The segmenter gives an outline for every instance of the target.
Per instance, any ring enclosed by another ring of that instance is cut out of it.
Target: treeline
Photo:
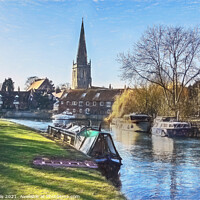
[[[118,56],[118,61],[121,65],[121,75],[122,79],[138,85],[140,83],[144,84],[145,83],[150,84],[145,88],[136,88],[128,92],[126,91],[117,101],[115,107],[119,107],[119,110],[114,111],[112,115],[121,116],[126,110],[144,112],[150,114],[156,114],[167,115],[173,112],[173,116],[179,117],[194,114],[200,111],[198,107],[199,103],[198,97],[194,96],[195,101],[192,99],[194,92],[190,95],[191,91],[189,89],[188,85],[198,81],[200,77],[199,63],[200,55],[200,27],[188,28],[179,26],[175,26],[157,25],[159,26],[148,27],[137,42],[133,44],[132,50],[125,53],[120,53]],[[127,105],[131,105],[131,107],[127,109]],[[199,94],[199,89],[197,93]]]
[[[140,113],[147,114],[154,117],[158,115],[167,116],[174,116],[174,110],[170,109],[169,105],[167,105],[164,93],[163,94],[163,90],[160,86],[153,84],[148,85],[150,86],[144,86],[136,87],[133,89],[126,89],[121,95],[117,96],[114,103],[112,107],[112,112],[107,119],[109,122],[113,118],[119,117],[123,117],[125,114],[129,114],[134,112],[136,113]],[[180,118],[191,116],[195,114],[197,110],[197,103],[193,103],[198,100],[197,99],[197,94],[193,92],[192,88],[184,88],[183,92],[181,96],[180,101],[178,105],[179,115]]]

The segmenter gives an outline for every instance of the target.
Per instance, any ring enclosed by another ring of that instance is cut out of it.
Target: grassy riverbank
[[[36,168],[32,166],[32,160],[36,157],[40,156],[65,158],[68,159],[87,159],[85,156],[71,148],[64,149],[57,145],[54,141],[50,140],[31,130],[23,126],[6,121],[0,120],[0,196],[11,195],[16,195],[18,199],[30,199],[27,195],[33,195],[31,199],[49,199],[75,199],[75,198],[87,200],[92,199],[100,199],[104,200],[109,199],[125,199],[111,184],[110,185],[100,173],[93,169],[77,168],[67,168],[63,169],[47,168]]]

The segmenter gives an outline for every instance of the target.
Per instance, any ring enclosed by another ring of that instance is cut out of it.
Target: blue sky
[[[11,77],[15,83],[15,88],[19,87],[24,90],[24,85],[27,78],[35,75],[42,78],[47,77],[52,80],[55,85],[67,82],[71,83],[71,74],[72,64],[76,57],[82,17],[84,20],[88,57],[92,62],[92,73],[93,85],[103,86],[107,86],[111,83],[114,87],[123,87],[126,83],[120,80],[120,74],[119,65],[116,60],[117,56],[120,52],[127,52],[140,37],[147,27],[159,24],[172,25],[181,25],[187,27],[192,27],[198,25],[200,21],[200,0],[97,0],[0,0],[0,84],[6,78]]]

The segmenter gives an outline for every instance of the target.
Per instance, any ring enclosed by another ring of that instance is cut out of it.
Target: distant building
[[[66,90],[60,90],[62,91],[55,93],[57,92],[53,92],[52,94],[54,99],[54,103],[53,108],[54,113],[58,113],[59,111],[59,100],[66,94]]]
[[[21,92],[15,91],[10,92],[6,92],[0,91],[0,109],[13,110],[27,110],[29,107],[29,100],[30,92],[25,91]]]
[[[63,95],[59,102],[59,108],[58,113],[65,111],[73,113],[76,117],[81,118],[89,117],[90,118],[96,118],[101,119],[110,114],[112,106],[114,102],[116,96],[121,94],[123,91],[123,89],[88,89],[86,90],[82,89],[76,90],[70,90]]]
[[[88,64],[87,57],[87,53],[85,37],[84,26],[83,19],[81,29],[79,43],[77,56],[76,61],[76,63],[73,62],[72,75],[72,89],[86,89],[90,88],[92,84],[91,71],[91,60]]]
[[[35,81],[31,84],[27,90],[27,91],[31,91],[44,93],[44,92],[48,93],[52,93],[54,91],[54,87],[52,83],[50,82],[48,78],[44,78],[46,79],[40,79]]]

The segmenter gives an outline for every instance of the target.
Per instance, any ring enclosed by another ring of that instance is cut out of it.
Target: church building
[[[82,21],[80,36],[78,50],[76,61],[76,63],[75,64],[73,60],[72,77],[72,89],[86,89],[90,88],[92,84],[91,71],[91,59],[89,63],[88,64],[87,57],[86,43],[85,36],[84,27],[83,18]]]
[[[92,86],[91,69],[91,60],[88,64],[87,55],[86,43],[85,36],[83,19],[82,22],[80,35],[76,63],[73,62],[72,73],[72,86],[70,90],[65,91],[65,92],[54,105],[54,113],[61,113],[64,111],[68,113],[72,113],[75,117],[79,119],[79,118],[102,119],[109,115],[112,109],[113,104],[117,95],[120,95],[123,91],[123,89],[112,89],[111,86],[108,88],[100,87],[96,87]]]

